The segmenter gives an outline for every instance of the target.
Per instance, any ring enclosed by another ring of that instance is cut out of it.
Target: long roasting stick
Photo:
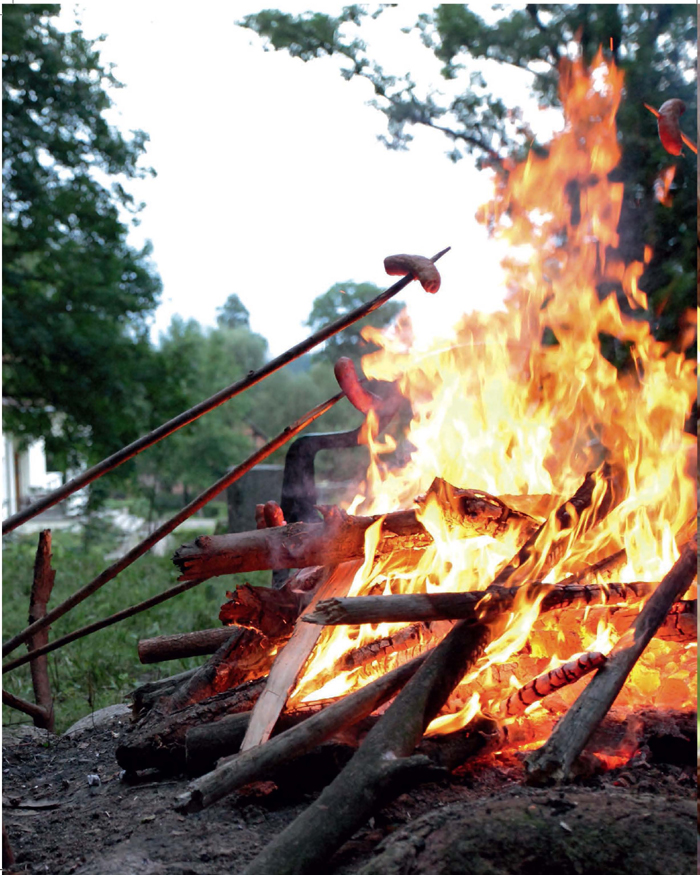
[[[311,410],[225,475],[147,537],[99,575],[45,615],[30,625],[3,645],[3,657],[9,654],[18,646],[70,610],[115,577],[164,537],[230,485],[287,442],[344,397],[344,393],[339,393]],[[59,639],[3,666],[3,673],[54,649],[61,645]],[[188,587],[181,588],[173,587],[169,594],[174,595]],[[121,616],[111,622],[116,622],[125,616],[123,611]],[[141,609],[152,606],[143,602]],[[94,625],[85,634],[95,630]]]
[[[325,340],[373,312],[393,297],[415,278],[413,274],[408,274],[378,296],[331,323],[240,380],[220,391],[123,448],[27,508],[7,518],[2,525],[2,533],[7,534],[28,520],[72,494],[174,432],[224,403],[306,353]],[[432,263],[438,260],[452,247],[447,247],[431,258]]]
[[[597,673],[553,731],[546,744],[529,757],[526,763],[530,781],[567,780],[572,765],[583,749],[595,729],[610,708],[635,664],[676,600],[680,598],[690,586],[697,573],[697,536],[684,547],[680,557],[652,595],[630,628],[619,640],[611,652],[605,664]]]

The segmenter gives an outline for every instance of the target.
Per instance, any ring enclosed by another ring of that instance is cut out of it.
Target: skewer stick
[[[343,392],[338,394],[312,409],[216,482],[107,569],[41,618],[34,622],[3,645],[3,657],[74,607],[115,577],[164,537],[229,486],[287,442],[344,397]],[[19,666],[70,641],[138,612],[131,608],[109,619],[80,630],[81,635],[75,633],[41,647],[3,666],[3,673]],[[172,587],[169,597],[191,587]],[[137,606],[142,611],[154,603],[152,599]],[[194,585],[205,578],[201,578],[190,584]]]
[[[256,371],[251,372],[244,377],[123,448],[23,510],[16,513],[2,522],[2,534],[7,534],[22,524],[125,462],[147,448],[261,381],[287,364],[297,359],[330,337],[368,315],[392,298],[415,278],[412,274],[408,274],[378,296],[331,323],[272,360]],[[432,257],[431,261],[436,262],[452,247],[448,247]]]

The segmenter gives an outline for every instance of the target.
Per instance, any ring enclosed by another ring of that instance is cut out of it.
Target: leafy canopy
[[[153,174],[139,165],[148,136],[139,130],[126,137],[106,122],[104,115],[112,104],[106,88],[120,84],[101,63],[97,46],[78,31],[63,34],[51,22],[60,7],[46,4],[7,5],[3,11],[3,308],[4,424],[10,431],[27,439],[46,436],[52,464],[62,467],[82,460],[95,461],[134,439],[150,424],[153,397],[163,391],[163,374],[147,337],[147,318],[158,302],[162,284],[149,260],[149,247],[137,251],[127,241],[129,226],[140,208],[124,187],[125,181]]]
[[[672,161],[659,142],[654,118],[644,107],[644,103],[658,106],[671,97],[683,99],[688,109],[682,119],[685,132],[695,140],[697,30],[694,4],[528,4],[523,8],[496,6],[482,16],[466,4],[443,4],[419,16],[408,32],[414,31],[442,64],[442,75],[451,85],[430,91],[415,82],[410,71],[387,72],[359,37],[361,30],[393,5],[385,3],[372,12],[368,6],[348,6],[338,17],[314,11],[295,16],[269,9],[245,17],[238,23],[260,34],[267,49],[283,50],[305,61],[325,56],[340,58],[339,72],[347,79],[359,76],[371,82],[375,95],[372,104],[386,116],[387,134],[381,138],[390,149],[408,149],[416,126],[438,131],[450,140],[449,158],[456,161],[470,154],[477,162],[499,166],[508,155],[521,159],[529,148],[540,149],[519,108],[489,80],[496,66],[512,68],[529,76],[533,94],[544,105],[557,106],[558,64],[578,50],[588,62],[601,46],[625,72],[625,94],[617,120],[623,156],[614,178],[624,184],[618,256],[625,261],[641,260],[645,243],[652,246],[654,255],[640,283],[650,300],[648,318],[658,339],[673,341],[681,314],[694,305],[696,280],[696,160],[688,153],[678,161],[671,208],[656,203],[653,181]]]

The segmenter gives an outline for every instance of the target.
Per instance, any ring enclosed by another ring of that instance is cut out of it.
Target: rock
[[[131,707],[123,703],[108,706],[85,716],[72,725],[63,735],[67,737],[72,737],[82,732],[96,729],[105,728],[118,718],[123,718],[126,723],[130,722],[131,712]]]

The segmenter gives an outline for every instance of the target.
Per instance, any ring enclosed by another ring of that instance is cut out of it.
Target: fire
[[[372,461],[363,492],[353,501],[352,512],[383,513],[410,505],[438,476],[456,486],[486,491],[512,501],[542,521],[576,491],[588,472],[598,472],[591,507],[582,514],[560,558],[549,568],[527,568],[529,578],[554,582],[623,548],[627,558],[619,580],[660,580],[678,556],[678,533],[696,513],[695,472],[696,440],[683,429],[697,389],[693,363],[685,359],[682,346],[671,348],[654,340],[646,318],[647,300],[638,283],[652,252],[646,247],[642,261],[624,265],[614,254],[624,186],[608,179],[620,158],[615,117],[622,96],[623,74],[599,54],[589,70],[576,61],[563,68],[560,87],[566,125],[550,144],[546,158],[534,154],[495,180],[494,198],[478,214],[494,236],[508,243],[506,270],[508,293],[502,310],[486,315],[477,312],[463,316],[449,342],[442,338],[429,345],[415,344],[406,318],[388,332],[368,331],[380,350],[362,361],[367,377],[398,382],[414,413],[406,437],[414,451],[400,471],[383,460],[396,448],[392,440],[377,441],[370,421],[366,430]],[[539,603],[520,600],[483,657],[456,690],[429,731],[450,731],[481,713],[496,715],[503,698],[535,677],[586,651],[609,652],[620,635],[610,626],[587,633],[578,612],[539,616]],[[378,526],[367,531],[366,561],[354,577],[349,594],[484,590],[518,550],[515,541],[460,537],[446,526],[438,505],[428,500],[421,509],[422,521],[435,540],[417,563],[399,555],[374,560]],[[623,706],[691,707],[695,700],[695,650],[654,639],[616,701]],[[396,665],[402,654],[324,681],[342,653],[393,632],[397,627],[337,627],[325,630],[294,693],[293,702],[344,694]],[[529,706],[524,716],[507,718],[513,740],[527,748],[540,726],[542,735],[575,699],[589,676]],[[596,522],[605,498],[604,463],[613,474],[615,498],[602,524]]]

